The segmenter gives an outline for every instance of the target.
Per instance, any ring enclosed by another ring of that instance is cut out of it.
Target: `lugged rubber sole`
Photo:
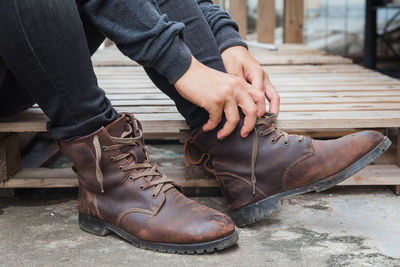
[[[82,230],[97,235],[104,236],[113,232],[131,243],[136,247],[161,252],[184,254],[199,254],[210,253],[222,250],[236,244],[239,238],[236,230],[228,236],[221,239],[202,243],[186,244],[161,243],[145,241],[131,235],[125,231],[112,224],[103,221],[99,218],[80,213],[79,214],[79,225]]]
[[[382,142],[367,154],[351,165],[341,171],[318,182],[308,185],[286,191],[269,197],[243,207],[230,213],[232,219],[238,227],[242,227],[271,216],[279,212],[281,204],[279,200],[292,196],[315,191],[320,192],[330,188],[338,184],[353,175],[372,162],[386,151],[392,143],[386,136]]]

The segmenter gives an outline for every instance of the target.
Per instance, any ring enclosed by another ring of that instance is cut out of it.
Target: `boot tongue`
[[[122,114],[119,118],[107,126],[106,129],[110,136],[115,137],[121,137],[122,133],[128,131],[130,129],[128,125],[127,119],[125,114]],[[146,155],[142,148],[143,147],[142,143],[141,145],[130,146],[126,146],[119,149],[123,153],[127,153],[129,152],[133,154],[127,159],[131,161],[133,160],[137,163],[143,163],[146,159]],[[128,138],[134,136],[127,136]],[[131,128],[134,128],[133,124]]]
[[[125,114],[123,114],[116,120],[110,124],[106,126],[106,129],[110,136],[115,137],[119,137],[121,136],[123,132],[128,131],[128,128]]]

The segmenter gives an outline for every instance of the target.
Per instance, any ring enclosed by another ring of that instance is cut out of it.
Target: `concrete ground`
[[[76,201],[72,193],[47,199],[43,196],[41,200],[4,198],[0,198],[0,266],[7,266],[145,266],[308,266],[400,266],[400,198],[384,187],[367,188],[363,187],[339,187],[319,194],[313,193],[283,200],[281,212],[272,218],[243,229],[238,229],[240,237],[238,245],[224,251],[212,254],[195,256],[157,253],[136,248],[114,235],[102,237],[92,235],[80,230],[77,223]],[[219,210],[225,212],[223,198],[195,198],[200,202]]]

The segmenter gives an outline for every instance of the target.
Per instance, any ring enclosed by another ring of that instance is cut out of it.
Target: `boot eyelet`
[[[106,147],[107,146],[102,146],[102,150],[105,151]]]
[[[285,147],[286,146],[289,146],[289,142],[284,142]]]
[[[276,140],[273,138],[270,139],[271,144],[276,144]]]
[[[298,140],[296,141],[300,144],[303,143],[303,140]]]
[[[152,198],[155,199],[158,197],[154,194],[152,194]]]
[[[114,157],[112,155],[110,158],[110,161],[114,161]]]
[[[144,188],[141,184],[139,187],[140,192],[141,191],[145,190],[144,189]]]
[[[122,171],[122,166],[119,166],[119,170]]]
[[[131,183],[133,181],[133,177],[131,176],[129,176],[128,179]]]

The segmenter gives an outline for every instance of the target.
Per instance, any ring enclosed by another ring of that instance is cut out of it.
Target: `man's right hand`
[[[217,134],[218,139],[222,139],[231,134],[236,127],[240,119],[238,109],[238,105],[245,115],[244,124],[241,130],[241,135],[244,139],[253,130],[257,117],[257,113],[264,114],[265,110],[265,98],[261,91],[257,90],[244,81],[231,75],[210,68],[202,64],[193,57],[191,65],[187,71],[174,85],[180,94],[189,101],[203,108],[209,112],[209,120],[203,127],[203,131],[209,131],[214,129],[221,121],[223,111],[225,114],[226,122],[221,130]]]

